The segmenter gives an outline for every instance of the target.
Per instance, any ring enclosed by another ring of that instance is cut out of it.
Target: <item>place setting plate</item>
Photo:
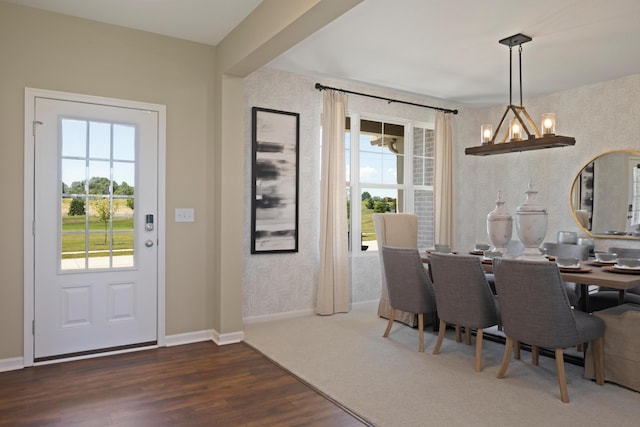
[[[611,265],[609,266],[604,266],[603,265],[602,270],[610,272],[625,274],[633,274],[637,275],[640,274],[640,268],[620,267],[622,266],[615,265]]]
[[[592,271],[592,268],[588,267],[581,266],[579,267],[559,267],[560,272],[571,273],[588,273]]]
[[[599,261],[591,260],[593,261],[587,261],[587,264],[598,267],[611,266],[615,265],[616,263],[616,261],[607,262]]]

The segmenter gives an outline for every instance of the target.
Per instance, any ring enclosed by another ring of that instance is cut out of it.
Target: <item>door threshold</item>
[[[93,350],[49,356],[34,358],[34,365],[41,365],[92,358],[143,350],[157,348],[157,341],[150,341],[148,342],[140,343]]]

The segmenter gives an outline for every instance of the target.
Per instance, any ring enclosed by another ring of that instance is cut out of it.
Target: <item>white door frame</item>
[[[25,88],[24,164],[24,297],[23,366],[34,366],[34,347],[33,324],[35,316],[34,309],[35,281],[34,275],[35,259],[34,235],[33,231],[35,202],[35,138],[34,134],[35,118],[35,99],[39,97],[137,109],[154,111],[158,113],[158,217],[156,221],[156,226],[158,238],[157,249],[158,260],[157,267],[157,347],[165,346],[165,255],[166,197],[165,193],[166,161],[166,106],[162,105],[110,98],[31,88]],[[109,353],[99,353],[104,355]]]

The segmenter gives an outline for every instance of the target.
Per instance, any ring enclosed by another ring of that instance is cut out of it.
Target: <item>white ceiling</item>
[[[5,2],[19,4],[78,17],[178,38],[212,45],[216,45],[236,26],[262,2],[262,0],[4,0]]]
[[[523,84],[524,98],[550,93],[640,72],[640,0],[484,0],[431,1],[427,0],[365,0],[356,7],[270,63],[271,67],[314,76],[358,82],[460,102],[472,106],[505,105],[509,98],[509,49],[497,41],[517,33],[529,34],[534,40],[523,45]],[[118,25],[215,45],[262,1],[255,0],[5,0],[13,2]],[[517,48],[514,48],[514,104],[519,100],[518,84]]]

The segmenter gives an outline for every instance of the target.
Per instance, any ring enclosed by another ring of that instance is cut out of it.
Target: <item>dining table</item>
[[[626,291],[636,287],[640,287],[640,271],[632,269],[622,269],[610,264],[603,264],[592,261],[581,261],[581,269],[572,269],[560,268],[560,272],[561,276],[565,282],[574,282],[580,286],[580,294],[579,309],[585,312],[590,312],[588,302],[589,292],[588,290],[589,286],[595,286],[613,289],[618,291],[618,305],[623,304]]]
[[[580,297],[577,309],[589,313],[589,286],[596,286],[618,290],[618,303],[623,305],[625,292],[630,289],[640,286],[640,271],[634,270],[616,269],[613,264],[603,264],[592,260],[580,261],[580,267],[574,268],[567,268],[559,267],[560,274],[563,281],[576,283],[580,288]],[[493,273],[492,260],[483,258],[482,253],[472,251],[468,254],[479,256],[483,270],[487,273]],[[585,346],[580,357],[569,354],[564,354],[564,361],[584,367],[584,358]],[[485,331],[483,338],[498,342],[504,343],[504,336],[495,334]],[[420,251],[422,262],[429,265],[430,251]],[[552,350],[540,349],[540,354],[551,357],[555,357]],[[545,258],[541,257],[539,261],[547,260],[552,262],[556,259],[552,257]],[[521,342],[521,348],[529,350],[529,346]]]
[[[600,263],[593,260],[580,261],[580,268],[567,268],[559,267],[561,277],[564,282],[573,282],[580,286],[580,293],[581,297],[577,308],[585,312],[589,312],[589,286],[595,286],[618,290],[618,303],[622,304],[624,301],[625,292],[630,289],[640,286],[640,271],[631,269],[625,269],[617,268],[612,264]],[[491,259],[481,258],[482,265],[485,272],[491,273],[493,270]],[[429,251],[420,253],[423,263],[429,263]],[[554,257],[546,258],[540,257],[541,261],[547,259],[554,262]],[[471,251],[469,254],[482,257],[482,255]]]

